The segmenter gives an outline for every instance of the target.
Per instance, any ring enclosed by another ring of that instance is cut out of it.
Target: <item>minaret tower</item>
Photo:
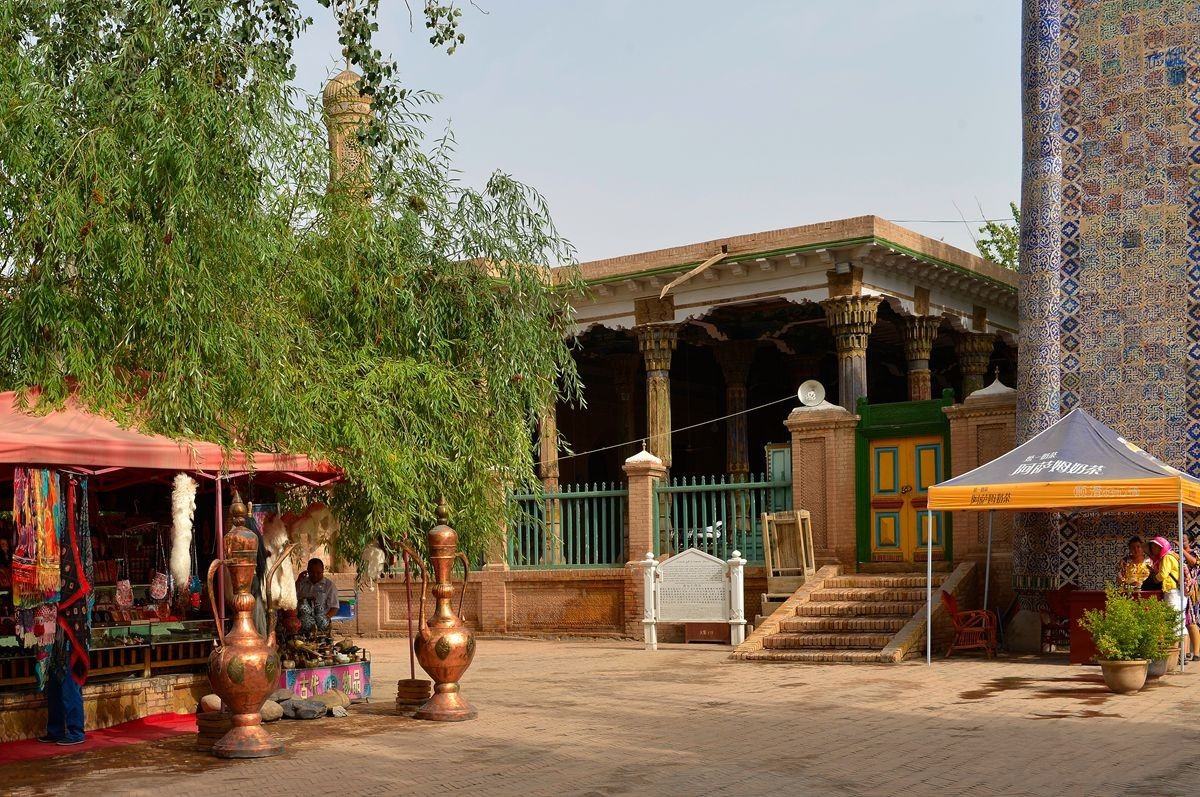
[[[360,93],[361,77],[348,67],[330,79],[323,91],[323,107],[328,136],[330,156],[329,192],[343,191],[353,196],[369,197],[371,189],[369,165],[365,150],[357,135],[370,122],[371,102],[369,97]]]

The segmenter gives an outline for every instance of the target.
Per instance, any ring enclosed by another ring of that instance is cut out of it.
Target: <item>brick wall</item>
[[[959,476],[1014,449],[1016,436],[1015,415],[1016,392],[1010,391],[990,395],[972,394],[964,403],[944,408],[950,424],[952,476]],[[992,547],[989,608],[1005,608],[1013,596],[1012,571],[1013,532],[1015,515],[1010,511],[996,511],[992,516]],[[953,517],[953,553],[956,561],[972,561],[979,564],[980,591],[982,590],[987,552],[988,512],[954,512]]]
[[[104,683],[87,684],[84,688],[85,729],[93,731],[159,713],[193,713],[202,695],[211,691],[207,674],[186,673]],[[46,732],[46,703],[44,694],[32,691],[0,694],[0,743],[32,738]]]

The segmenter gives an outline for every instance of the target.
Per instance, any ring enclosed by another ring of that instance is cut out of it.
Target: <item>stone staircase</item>
[[[780,618],[778,613],[770,618],[778,621],[778,629],[762,638],[762,649],[739,657],[751,660],[813,662],[877,662],[894,660],[883,655],[883,651],[924,606],[926,578],[924,573],[900,573],[838,575],[824,579],[820,586],[809,593],[806,600],[791,607],[791,614]],[[934,572],[935,590],[946,580],[948,573]]]

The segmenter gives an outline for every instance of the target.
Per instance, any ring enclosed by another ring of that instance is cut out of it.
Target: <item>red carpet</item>
[[[0,765],[33,760],[158,740],[180,734],[197,733],[196,718],[194,714],[176,714],[164,713],[143,718],[104,729],[87,731],[85,743],[72,746],[40,743],[36,739],[32,739],[0,744]]]

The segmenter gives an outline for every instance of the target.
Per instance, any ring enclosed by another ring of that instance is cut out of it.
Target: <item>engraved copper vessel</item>
[[[209,657],[209,677],[212,688],[232,713],[232,728],[213,745],[212,752],[221,758],[256,758],[277,755],[283,752],[283,745],[262,727],[260,711],[266,699],[275,689],[281,662],[275,647],[275,631],[272,619],[266,640],[256,629],[253,618],[254,598],[251,592],[259,543],[257,535],[244,525],[247,509],[236,492],[230,507],[233,524],[223,538],[225,558],[212,563],[206,576],[214,618],[219,616],[213,585],[214,576],[222,565],[226,568],[233,593],[234,616],[230,630],[225,632],[221,621],[217,621],[218,643]],[[276,564],[291,553],[289,548]],[[271,583],[269,573],[263,584]]]
[[[432,616],[427,620],[424,609],[428,574],[424,572],[420,608],[420,626],[414,641],[416,659],[435,682],[434,693],[413,716],[418,719],[449,722],[473,719],[478,714],[473,706],[462,696],[458,682],[470,665],[475,652],[475,637],[460,614],[470,563],[465,554],[457,549],[457,534],[448,524],[445,503],[441,500],[438,507],[438,524],[427,533],[429,558],[435,580],[432,590],[436,602]],[[453,586],[451,578],[455,561],[462,562],[464,590],[460,596],[457,611],[452,606]]]

